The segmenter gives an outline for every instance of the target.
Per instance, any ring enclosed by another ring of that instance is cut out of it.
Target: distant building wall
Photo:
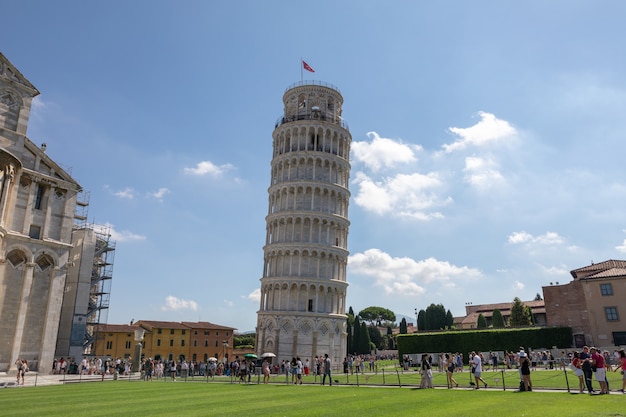
[[[553,326],[568,326],[572,328],[574,337],[574,346],[579,347],[586,345],[595,345],[599,347],[626,345],[626,327],[625,320],[626,308],[624,302],[626,298],[626,261],[609,260],[601,263],[589,265],[571,272],[574,279],[569,283],[564,285],[555,285],[543,287],[548,325]]]

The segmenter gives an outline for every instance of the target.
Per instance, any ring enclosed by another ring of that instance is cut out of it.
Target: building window
[[[157,330],[157,334],[162,334],[162,329],[160,328],[158,329]]]
[[[210,332],[208,331],[204,331],[204,335],[207,336],[209,336]]]
[[[215,333],[216,336],[219,336],[219,332],[217,330]]]
[[[208,347],[208,340],[205,340],[204,345],[206,347]]]
[[[194,347],[197,347],[198,343],[197,344],[197,340],[194,340]]]
[[[309,299],[308,302],[308,312],[312,312],[313,310],[313,299]]]
[[[40,239],[41,229],[41,227],[39,226],[34,225],[30,225],[29,232],[29,237],[33,239]]]
[[[609,321],[617,321],[619,320],[618,316],[617,307],[605,307],[605,314],[608,322]]]
[[[626,332],[613,332],[613,344],[616,346],[621,346],[626,345]]]
[[[131,347],[131,343],[130,341],[126,341],[125,347],[127,348],[125,349],[130,349]]]
[[[173,330],[175,329],[171,329],[170,331],[170,335],[171,333],[173,335],[175,331]]]
[[[218,342],[216,339],[215,343],[215,347],[218,347]]]
[[[613,295],[612,284],[610,283],[606,283],[604,284],[600,284],[601,295],[604,296],[611,296]]]
[[[156,342],[157,347],[160,347],[161,345],[161,339],[157,339],[157,344]]]
[[[172,339],[170,339],[170,347],[173,347],[174,345],[174,340]]]
[[[44,195],[45,190],[44,186],[40,184],[39,186],[38,184],[36,195],[35,204],[34,208],[38,210],[42,208],[42,203]]]
[[[106,345],[106,349],[109,350],[111,350],[113,347],[113,342],[111,341],[107,341]]]
[[[181,341],[181,346],[185,347],[183,346],[185,346],[185,341],[183,338]]]
[[[184,329],[182,329],[182,334],[185,335],[186,334],[186,330]]]
[[[197,330],[194,330],[194,335],[197,335],[198,334]]]

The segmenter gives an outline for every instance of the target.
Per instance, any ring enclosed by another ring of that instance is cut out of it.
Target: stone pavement
[[[0,372],[0,389],[4,388],[29,387],[78,383],[109,381],[115,380],[115,375],[105,375],[103,380],[102,375],[72,375],[68,374],[62,375],[41,374],[31,371],[26,373],[24,385],[17,385],[15,373],[8,374],[5,372]],[[129,376],[120,375],[116,376],[118,380],[127,380],[140,381],[140,376],[139,372]],[[567,393],[567,391],[562,389],[539,389],[532,390],[537,393],[544,392],[552,392]],[[387,385],[383,386],[375,385],[360,385],[364,388],[373,387],[398,388],[394,385]],[[482,388],[479,390],[499,391],[503,391],[501,387],[494,387],[490,386],[487,388]],[[462,387],[454,389],[463,390],[473,390],[473,387]],[[406,385],[402,387],[419,390],[416,386]],[[622,392],[611,390],[610,395],[616,394],[622,395]],[[337,386],[355,386],[338,383]],[[447,389],[445,386],[441,387],[438,386],[434,389]],[[228,383],[232,383],[232,380],[226,380],[220,382]],[[570,394],[578,394],[577,390],[572,390]],[[517,392],[507,388],[506,392]],[[306,383],[303,385],[316,385],[314,384]],[[182,378],[178,382],[185,382]],[[282,383],[273,382],[281,386]],[[200,377],[195,380],[200,381]],[[194,381],[191,378],[189,382]]]
[[[60,375],[42,374],[32,371],[26,373],[24,380],[24,385],[19,385],[19,387],[28,387],[74,383],[95,382],[99,382],[103,381],[102,375],[69,375],[71,374]],[[18,387],[16,380],[16,373],[12,373],[0,372],[0,389],[5,388]],[[117,378],[120,380],[139,380],[139,374],[128,376],[119,375]],[[112,381],[116,377],[113,375],[104,375],[104,381]]]

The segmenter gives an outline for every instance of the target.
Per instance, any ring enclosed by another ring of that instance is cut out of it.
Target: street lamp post
[[[134,331],[134,338],[136,342],[135,349],[135,353],[134,351],[135,357],[132,361],[132,369],[131,367],[132,372],[140,372],[141,366],[142,342],[144,338],[145,330],[141,328]]]
[[[419,315],[418,310],[419,309],[415,308],[415,313],[416,321],[415,325],[416,333],[419,331],[418,320]]]

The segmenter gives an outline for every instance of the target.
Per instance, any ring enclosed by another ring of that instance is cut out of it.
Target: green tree
[[[355,318],[353,309],[350,305],[347,315],[348,316],[347,325],[347,352],[350,353],[354,352],[354,339],[353,335],[354,331],[354,324]]]
[[[246,348],[255,346],[255,334],[244,334],[242,335],[233,335],[233,344],[235,348],[239,348],[246,347]]]
[[[382,345],[383,341],[383,336],[380,331],[378,327],[374,326],[367,326],[368,333],[371,343],[373,343],[375,347],[379,349],[383,349]]]
[[[403,317],[400,323],[399,328],[399,333],[402,334],[406,334],[408,333],[407,328],[407,323],[405,318]]]
[[[487,323],[485,318],[483,314],[481,313],[480,313],[477,320],[477,328],[480,329],[486,329],[487,327]]]
[[[358,353],[361,328],[361,324],[360,320],[358,316],[355,316],[355,318],[353,326],[353,332],[352,341],[353,339],[352,347],[352,351],[349,352],[352,353]]]
[[[445,307],[441,304],[432,304],[426,309],[425,316],[425,330],[433,330],[444,329],[446,325],[446,312]]]
[[[393,334],[393,330],[391,326],[387,326],[387,334],[385,335],[386,345],[386,349],[396,349],[395,344],[395,337]]]
[[[417,319],[417,323],[418,331],[422,331],[426,330],[426,313],[423,309],[419,311]]]
[[[446,316],[446,320],[445,325],[446,323],[446,328],[451,329],[454,327],[454,318],[450,310],[447,310]]]
[[[530,316],[528,312],[527,306],[517,297],[515,297],[511,306],[511,313],[509,319],[509,325],[513,327],[518,326],[528,326],[532,324]]]
[[[359,334],[359,338],[357,352],[359,354],[367,354],[371,352],[371,342],[368,330],[365,322],[362,322],[360,327]]]
[[[534,320],[532,312],[531,307],[526,305],[526,308],[525,315],[527,318],[528,322],[530,325],[534,325]]]
[[[360,311],[358,315],[364,320],[369,322],[371,326],[372,325],[376,324],[377,326],[381,326],[383,321],[395,322],[396,318],[395,313],[385,308],[373,306],[370,306],[365,309]]]
[[[500,310],[496,308],[493,312],[492,320],[492,324],[493,328],[503,328],[505,327],[504,318]]]

